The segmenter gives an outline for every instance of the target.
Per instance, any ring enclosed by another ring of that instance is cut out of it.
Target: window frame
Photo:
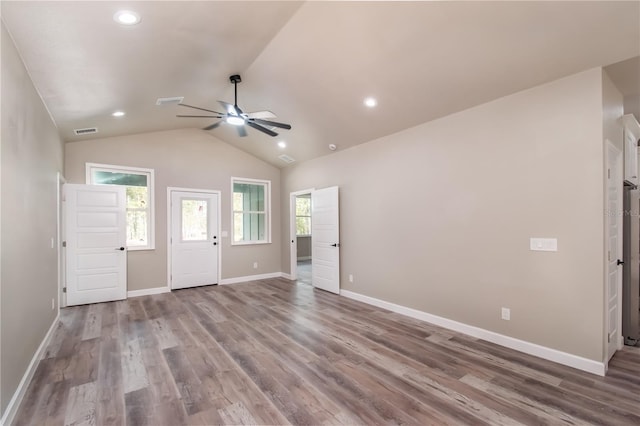
[[[294,207],[295,209],[295,217],[296,221],[295,225],[296,233],[296,237],[310,237],[312,236],[311,232],[311,223],[312,219],[311,210],[309,215],[298,215],[297,212],[297,200],[300,199],[309,199],[310,207],[311,209],[311,195],[310,193],[308,197],[300,196],[295,196],[296,204]],[[297,234],[297,218],[300,217],[309,218],[309,230],[310,232],[307,234]]]
[[[230,208],[231,212],[231,246],[253,245],[268,244],[272,243],[271,232],[272,227],[271,218],[271,180],[258,179],[235,177],[231,177],[231,183],[230,187],[231,191],[231,204]],[[265,235],[266,239],[255,241],[235,241],[235,222],[234,224],[235,213],[244,213],[244,211],[234,211],[234,186],[236,183],[241,184],[260,185],[264,185],[265,189],[265,222],[266,230]]]
[[[86,179],[86,183],[92,185],[93,184],[93,171],[103,171],[115,173],[146,175],[147,179],[148,207],[147,209],[148,213],[147,233],[148,239],[147,245],[141,246],[127,246],[127,251],[134,251],[155,250],[155,211],[154,194],[155,188],[154,169],[106,164],[96,163],[91,163],[87,162],[85,166]],[[119,186],[127,186],[125,185],[116,185]]]

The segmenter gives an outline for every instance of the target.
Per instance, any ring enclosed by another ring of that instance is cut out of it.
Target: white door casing
[[[121,186],[64,184],[65,202],[66,270],[67,305],[95,303],[125,299],[127,294],[126,270],[127,266],[126,235],[126,203],[125,188]]]
[[[607,140],[606,145],[606,162],[605,181],[607,210],[605,231],[606,257],[605,304],[605,321],[606,333],[605,337],[606,357],[606,363],[622,346],[621,314],[622,272],[622,267],[620,263],[623,257],[622,248],[622,239],[623,187],[622,152]]]
[[[339,294],[340,286],[339,259],[340,250],[339,235],[339,190],[337,186],[316,190],[312,194],[312,282],[314,287],[334,293]]]
[[[170,235],[169,242],[170,248],[169,277],[171,289],[176,289],[215,284],[219,283],[219,255],[220,251],[219,210],[219,192],[215,191],[193,190],[176,190],[169,188],[170,213],[169,226]]]

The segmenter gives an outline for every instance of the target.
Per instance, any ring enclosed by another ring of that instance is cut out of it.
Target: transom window
[[[153,169],[149,169],[90,163],[86,164],[87,183],[97,185],[120,185],[126,187],[126,224],[127,247],[131,250],[137,250],[154,249],[154,226],[153,192],[154,174]]]
[[[270,181],[238,178],[232,178],[232,186],[233,200],[232,198],[233,235],[232,244],[251,244],[270,243]]]

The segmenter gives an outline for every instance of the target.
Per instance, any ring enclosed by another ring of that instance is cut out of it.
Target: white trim
[[[605,363],[599,362],[525,341],[459,322],[400,305],[367,296],[346,290],[341,290],[339,295],[423,321],[454,331],[478,338],[512,349],[594,374],[604,376],[606,372]]]
[[[311,194],[315,191],[315,188],[308,189],[290,192],[290,215],[289,219],[290,225],[290,233],[288,241],[292,241],[290,247],[290,280],[297,280],[297,240],[295,220],[296,217],[295,200],[298,195]]]
[[[59,171],[57,172],[56,187],[56,218],[57,222],[56,227],[56,246],[57,260],[58,304],[58,313],[60,308],[66,307],[66,293],[62,292],[65,285],[65,252],[62,246],[62,242],[64,239],[64,195],[63,193],[66,180]]]
[[[230,208],[231,214],[230,218],[231,228],[230,232],[231,236],[230,245],[233,246],[252,245],[263,244],[272,244],[272,220],[271,197],[271,180],[234,177],[232,175],[230,186]],[[266,187],[265,191],[266,195],[265,216],[266,216],[265,221],[267,228],[266,240],[252,241],[243,241],[235,242],[234,229],[234,208],[233,204],[234,190],[234,183],[244,183],[256,185],[258,184],[262,184]]]
[[[281,272],[276,272],[274,273],[270,273],[262,274],[247,276],[231,278],[222,279],[220,282],[221,285],[235,284],[238,283],[253,281],[274,278],[281,278],[284,274]]]
[[[215,194],[218,196],[217,209],[217,235],[220,236],[218,247],[218,265],[217,282],[220,284],[221,280],[222,258],[221,260],[222,248],[221,226],[222,218],[221,213],[222,195],[220,190],[198,189],[178,187],[167,187],[167,267],[167,288],[171,289],[171,237],[172,233],[171,212],[171,192],[187,192],[198,193]]]
[[[127,294],[127,298],[143,296],[159,294],[171,292],[169,287],[154,287],[156,288],[152,288],[137,290],[128,291]]]
[[[91,169],[94,168],[107,171],[122,172],[133,172],[137,174],[149,175],[149,181],[147,186],[148,190],[149,213],[148,240],[148,244],[144,246],[127,246],[127,251],[134,251],[155,250],[155,186],[154,169],[150,168],[145,168],[126,166],[113,165],[107,164],[91,163],[87,162],[85,165],[85,174],[86,184],[92,184],[92,176]]]
[[[32,358],[18,386],[6,408],[4,414],[0,420],[0,425],[10,425],[13,421],[19,407],[23,399],[29,384],[33,377],[46,348],[47,348],[57,326],[59,319],[59,310],[49,329]]]

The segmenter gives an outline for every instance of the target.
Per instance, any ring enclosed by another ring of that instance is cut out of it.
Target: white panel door
[[[621,262],[623,257],[622,248],[622,214],[623,210],[622,189],[623,176],[622,165],[622,156],[620,151],[607,140],[607,173],[606,177],[607,213],[606,231],[607,235],[607,269],[606,290],[607,310],[606,314],[607,334],[607,360],[609,360],[622,345],[621,322],[622,318],[620,300],[622,281],[622,271]]]
[[[338,294],[340,289],[339,258],[340,247],[339,240],[339,191],[337,186],[318,190],[312,192],[312,283],[314,287]]]
[[[121,186],[64,184],[65,201],[67,300],[67,305],[76,305],[126,299],[127,291],[126,271],[127,265],[126,238],[126,203],[125,188]]]
[[[171,289],[177,289],[214,284],[218,284],[218,253],[220,241],[218,234],[218,194],[213,193],[199,192],[171,191]]]

